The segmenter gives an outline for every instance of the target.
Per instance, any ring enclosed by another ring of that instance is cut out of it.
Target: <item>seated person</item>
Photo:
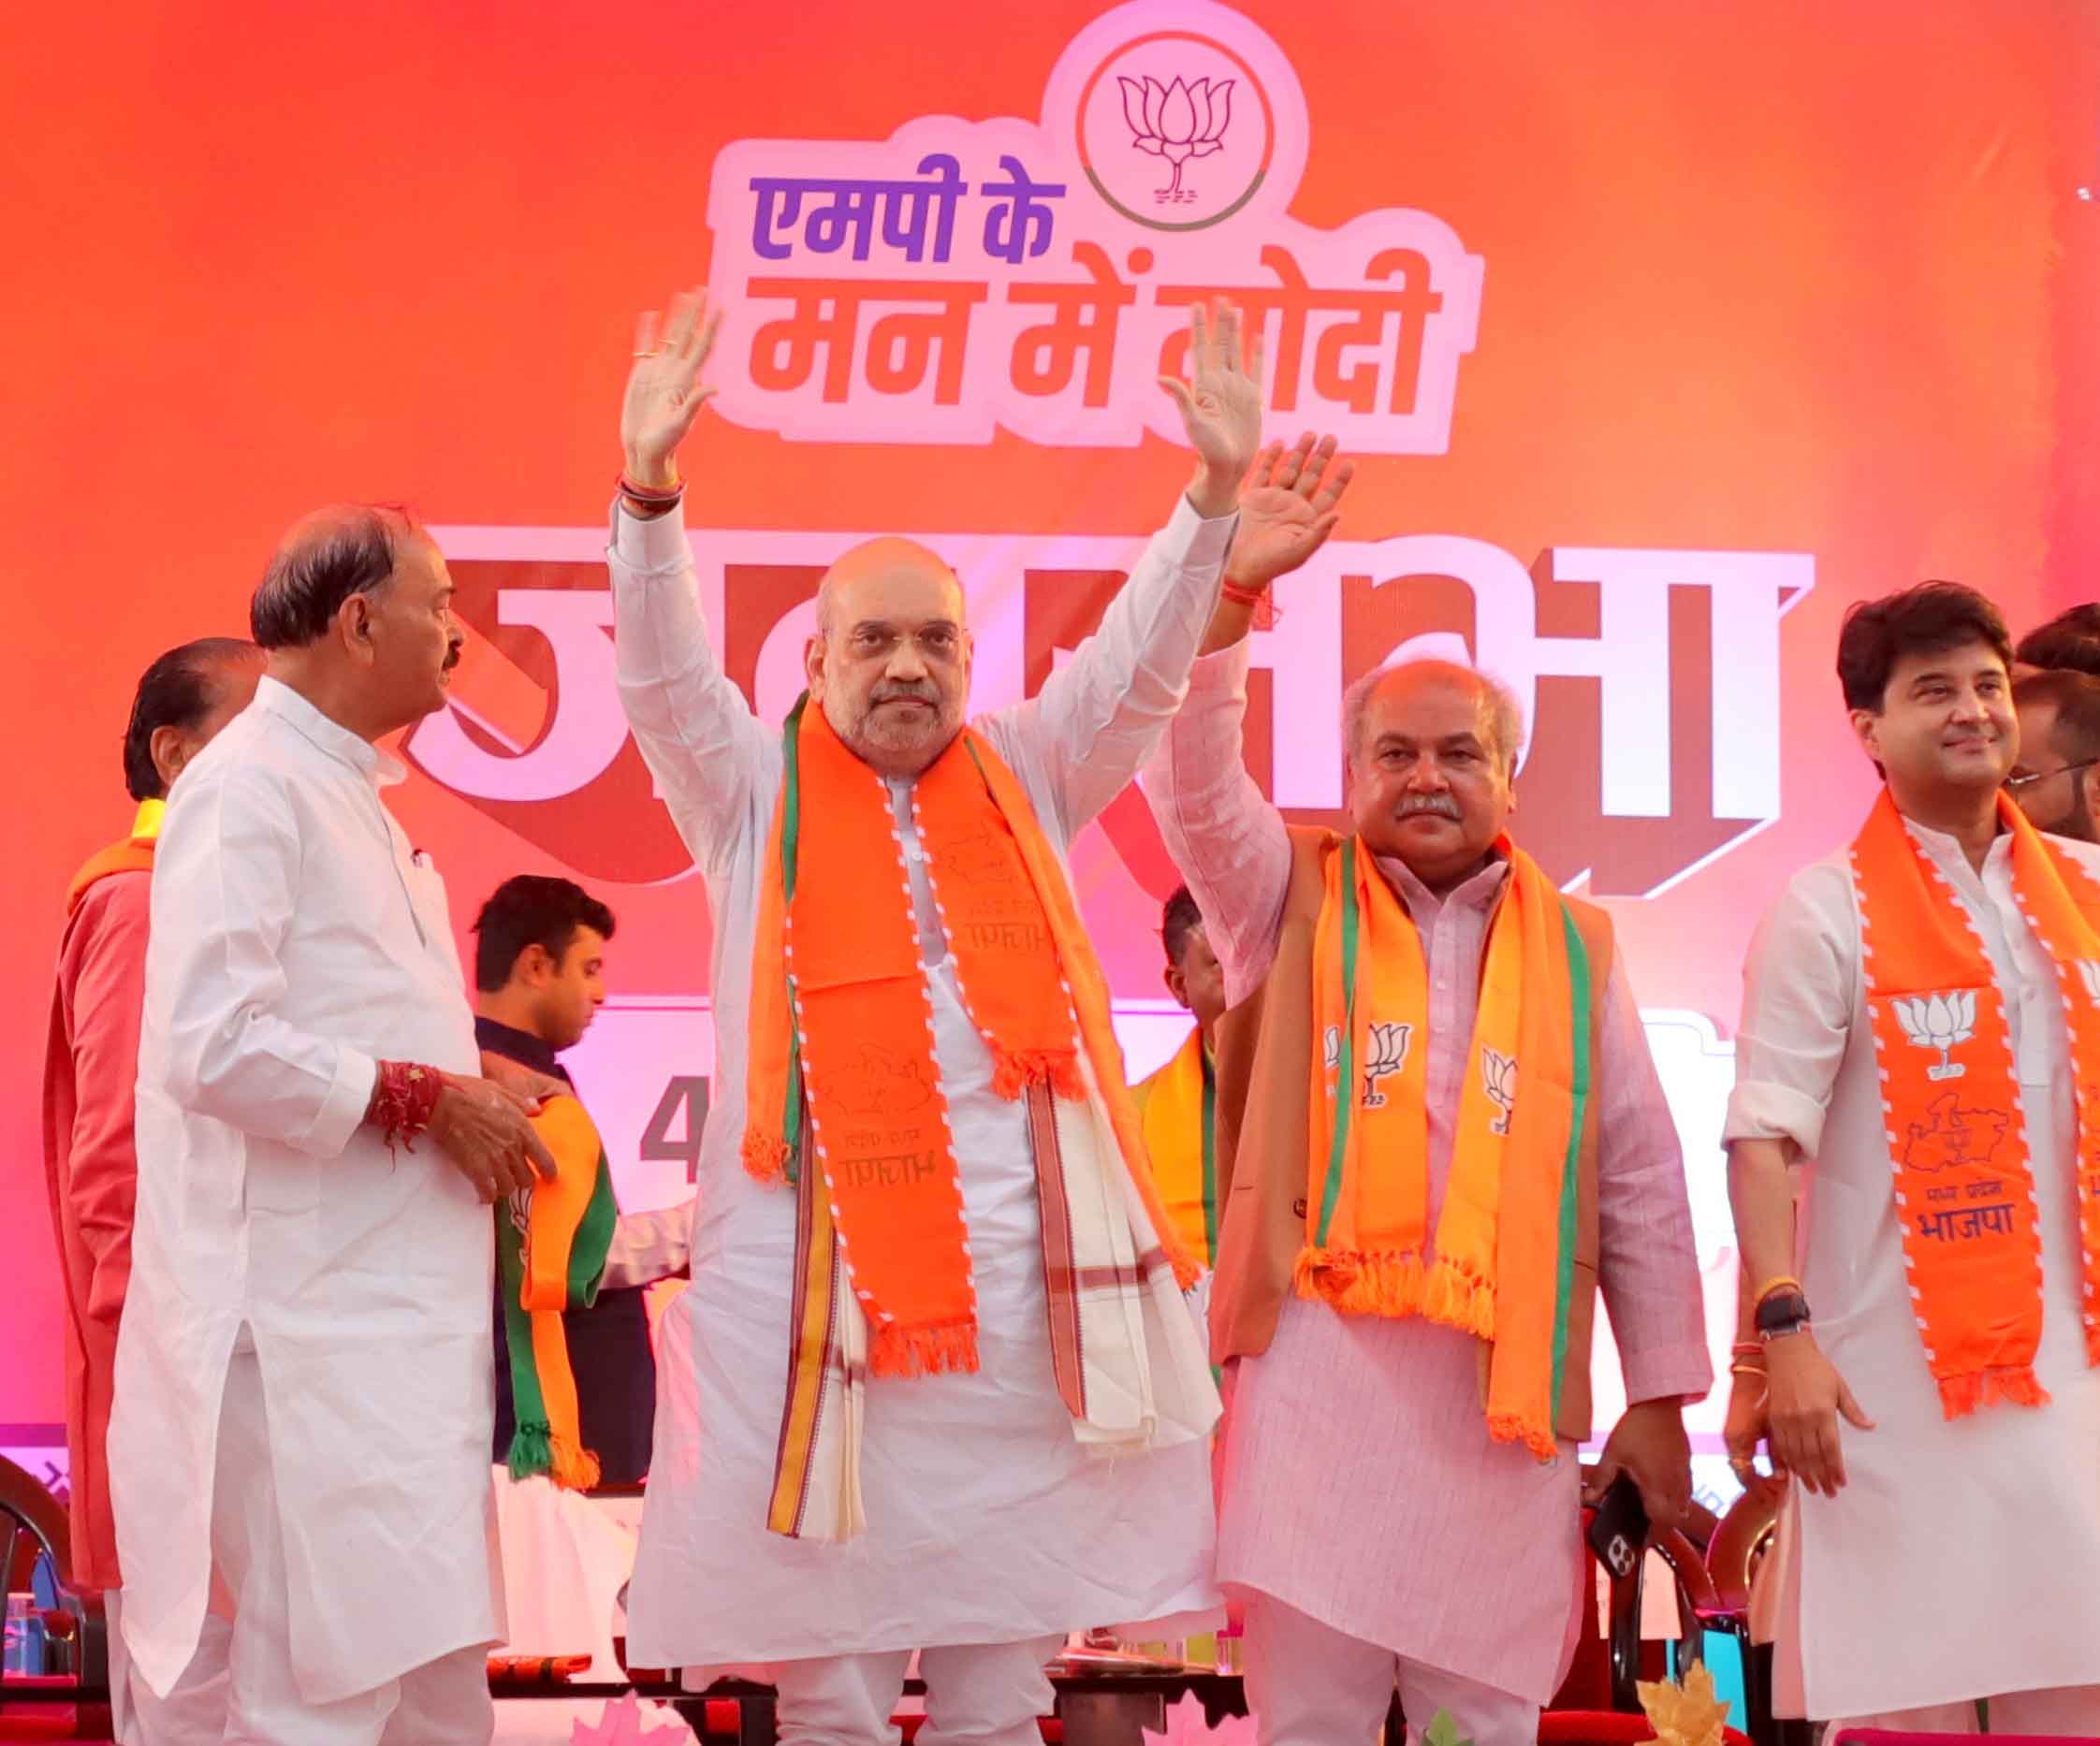
[[[610,910],[567,879],[526,875],[507,880],[486,902],[476,922],[477,1040],[482,1050],[574,1085],[557,1055],[579,1041],[605,997],[605,960],[615,924]],[[643,1288],[687,1269],[689,1208],[679,1207],[620,1216],[595,1303],[563,1312],[563,1326],[576,1382],[582,1445],[599,1458],[602,1484],[637,1484],[648,1470],[654,1424],[655,1370]],[[500,1303],[493,1329],[496,1386],[495,1462],[504,1463],[516,1430],[511,1375]]]

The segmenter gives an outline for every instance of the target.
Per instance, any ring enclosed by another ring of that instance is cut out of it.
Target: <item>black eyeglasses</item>
[[[2100,757],[2071,764],[2051,771],[2009,776],[2003,785],[2007,792],[2017,794],[2040,781],[2058,775],[2074,773],[2100,763]]]

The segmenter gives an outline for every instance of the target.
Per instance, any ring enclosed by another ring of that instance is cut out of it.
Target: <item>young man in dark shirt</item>
[[[567,879],[523,875],[505,880],[487,901],[476,921],[477,1040],[482,1050],[575,1085],[558,1055],[579,1041],[605,997],[605,961],[616,924],[608,909]],[[581,1442],[600,1459],[603,1483],[638,1483],[648,1470],[654,1422],[655,1372],[643,1291],[649,1282],[684,1271],[688,1259],[687,1208],[621,1215],[595,1304],[564,1312],[564,1327],[577,1390]],[[501,1313],[493,1329],[496,1386],[495,1462],[505,1462],[515,1429],[511,1376]]]

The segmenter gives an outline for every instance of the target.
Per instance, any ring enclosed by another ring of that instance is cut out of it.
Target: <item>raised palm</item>
[[[708,319],[704,290],[675,297],[666,323],[652,312],[640,316],[632,368],[621,408],[621,439],[630,472],[640,484],[658,484],[672,476],[676,453],[714,388],[701,386],[698,379],[720,327],[720,313]]]
[[[1261,450],[1244,484],[1239,498],[1240,522],[1227,564],[1227,579],[1239,586],[1259,589],[1301,566],[1326,540],[1339,522],[1337,505],[1354,473],[1353,462],[1335,459],[1336,443],[1333,436],[1317,439],[1308,431],[1289,448],[1273,443]]]
[[[1207,469],[1236,481],[1245,474],[1260,445],[1262,352],[1259,329],[1243,350],[1241,315],[1236,309],[1219,302],[1211,312],[1192,305],[1188,379],[1161,375],[1160,384],[1177,403],[1189,442]]]

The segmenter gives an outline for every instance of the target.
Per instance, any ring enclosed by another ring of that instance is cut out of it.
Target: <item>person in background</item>
[[[2018,714],[2020,752],[2004,785],[2038,830],[2092,843],[2100,840],[2100,677],[2070,668],[2053,668],[2027,675],[2014,682],[2013,700]]]
[[[130,834],[89,859],[68,888],[44,1071],[44,1157],[65,1293],[66,1414],[73,1581],[84,1593],[103,1592],[109,1612],[112,1709],[121,1746],[141,1739],[179,1746],[221,1739],[226,1719],[226,1621],[215,1616],[203,1626],[197,1653],[166,1700],[131,1677],[121,1633],[121,1583],[105,1450],[119,1327],[129,1276],[138,1171],[134,1113],[153,857],[168,792],[188,763],[252,701],[262,670],[263,651],[242,639],[211,638],[185,644],[156,658],[139,681],[123,745],[124,778],[136,810]]]
[[[406,772],[375,743],[442,707],[462,645],[443,554],[401,510],[353,505],[324,511],[297,525],[271,559],[250,610],[269,666],[249,708],[201,751],[174,786],[155,858],[136,1114],[140,1171],[130,1292],[120,1331],[109,1452],[124,1593],[124,1646],[147,1684],[166,1695],[194,1657],[214,1579],[232,1595],[226,1746],[482,1746],[494,1727],[485,1652],[504,1635],[492,1556],[489,1331],[496,1200],[554,1175],[552,1157],[529,1121],[539,1101],[484,1080],[442,880],[381,799]]]
[[[481,1050],[575,1087],[558,1055],[580,1041],[605,998],[605,958],[616,925],[611,910],[570,880],[521,874],[505,880],[485,902],[475,922],[476,1040]],[[599,1458],[603,1484],[636,1484],[647,1475],[655,1415],[655,1368],[644,1296],[647,1285],[686,1271],[689,1208],[682,1205],[665,1211],[620,1215],[595,1303],[563,1312],[563,1325],[576,1388],[582,1444]],[[495,1321],[495,1461],[504,1462],[516,1429],[507,1347],[501,1315]]]
[[[2072,607],[2023,635],[2014,650],[2012,675],[2016,680],[2033,672],[2069,669],[2100,677],[2100,603],[2085,603]]]
[[[1172,1059],[1131,1088],[1145,1128],[1147,1157],[1161,1198],[1185,1244],[1207,1271],[1215,1261],[1218,1211],[1215,1168],[1213,1034],[1225,1008],[1222,972],[1192,895],[1185,884],[1171,894],[1163,908],[1161,936],[1167,962],[1162,978],[1177,1000],[1195,1016],[1196,1025]]]

